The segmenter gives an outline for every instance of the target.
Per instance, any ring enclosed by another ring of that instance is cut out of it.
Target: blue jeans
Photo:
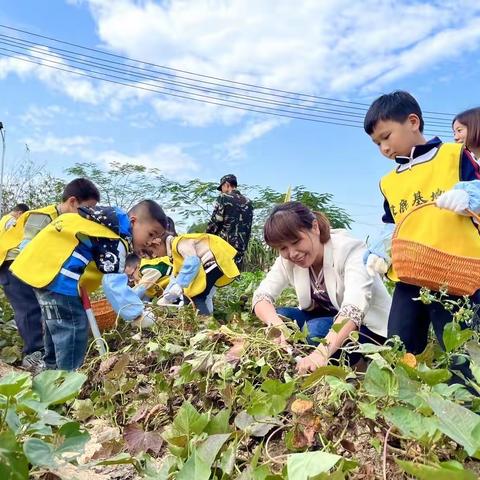
[[[82,304],[80,297],[68,296],[42,289],[35,290],[41,309],[45,327],[44,337],[45,349],[44,361],[48,369],[77,370],[83,363],[86,352],[88,341],[89,328],[87,316]]]
[[[196,308],[201,315],[212,315],[213,311],[213,296],[216,290],[215,285],[216,281],[224,275],[218,266],[207,273],[206,278],[206,287],[204,291],[196,296],[191,298]]]
[[[38,351],[44,352],[43,330],[41,310],[32,287],[26,284],[16,277],[8,270],[12,262],[8,261],[3,263],[0,269],[0,283],[3,287],[5,295],[13,308],[14,314],[14,319],[21,337],[24,343],[23,352],[26,355]]]
[[[312,340],[315,338],[324,338],[330,330],[334,320],[333,316],[319,316],[319,313],[314,311],[307,311],[292,307],[281,307],[276,309],[277,314],[281,315],[295,321],[300,329],[303,329],[304,325],[306,324],[308,331],[307,342],[312,345],[318,345],[318,341]]]

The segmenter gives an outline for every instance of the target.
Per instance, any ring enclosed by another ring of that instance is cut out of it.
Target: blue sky
[[[1,1],[0,23],[10,26],[158,64],[253,84],[364,103],[370,103],[378,94],[404,88],[416,96],[424,110],[455,113],[479,103],[480,68],[480,6],[477,1],[373,1],[353,2],[345,0],[291,2],[274,0],[214,1],[52,0],[40,2],[33,0]],[[7,164],[10,168],[25,157],[25,143],[29,144],[31,160],[58,174],[77,161],[95,161],[104,166],[111,160],[136,162],[162,169],[166,174],[179,179],[196,177],[214,181],[227,172],[235,172],[242,183],[267,185],[283,191],[290,185],[304,185],[311,190],[334,193],[334,200],[354,217],[353,232],[362,237],[379,229],[382,201],[378,188],[378,179],[392,167],[391,161],[382,157],[362,129],[292,120],[207,105],[79,77],[0,56],[0,121],[4,121],[8,137]],[[0,33],[12,35],[11,31],[0,29]]]

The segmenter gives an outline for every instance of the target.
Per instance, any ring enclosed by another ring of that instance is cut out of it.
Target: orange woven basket
[[[100,331],[103,331],[112,329],[116,326],[117,316],[107,299],[103,299],[91,302],[91,306],[97,322]]]
[[[406,239],[398,238],[401,233],[402,226],[409,216],[415,213],[418,209],[430,206],[438,208],[434,203],[430,202],[417,207],[407,214],[397,226],[392,241],[392,264],[399,279],[403,282],[437,291],[443,288],[447,288],[449,294],[458,296],[471,295],[480,288],[480,258],[459,256],[445,252],[431,246]],[[472,211],[467,212],[480,222],[480,217]],[[445,230],[444,235],[448,237],[449,231]]]

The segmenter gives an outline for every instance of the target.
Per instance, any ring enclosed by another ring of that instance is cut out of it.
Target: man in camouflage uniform
[[[243,261],[243,257],[247,248],[250,237],[253,218],[253,206],[251,200],[241,194],[237,187],[237,178],[232,173],[221,177],[220,184],[216,189],[222,192],[218,197],[209,223],[206,232],[210,234],[218,235],[238,250],[236,258],[237,265],[241,267]]]

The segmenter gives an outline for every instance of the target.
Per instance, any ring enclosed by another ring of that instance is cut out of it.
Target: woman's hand
[[[288,342],[285,334],[283,330],[286,327],[283,323],[276,325],[269,326],[268,330],[267,337],[272,341],[280,346],[285,349],[288,353],[292,353],[292,348]]]
[[[317,349],[313,352],[307,356],[299,360],[296,367],[297,373],[304,374],[315,371],[319,367],[327,365],[328,361],[328,355],[322,351]]]

